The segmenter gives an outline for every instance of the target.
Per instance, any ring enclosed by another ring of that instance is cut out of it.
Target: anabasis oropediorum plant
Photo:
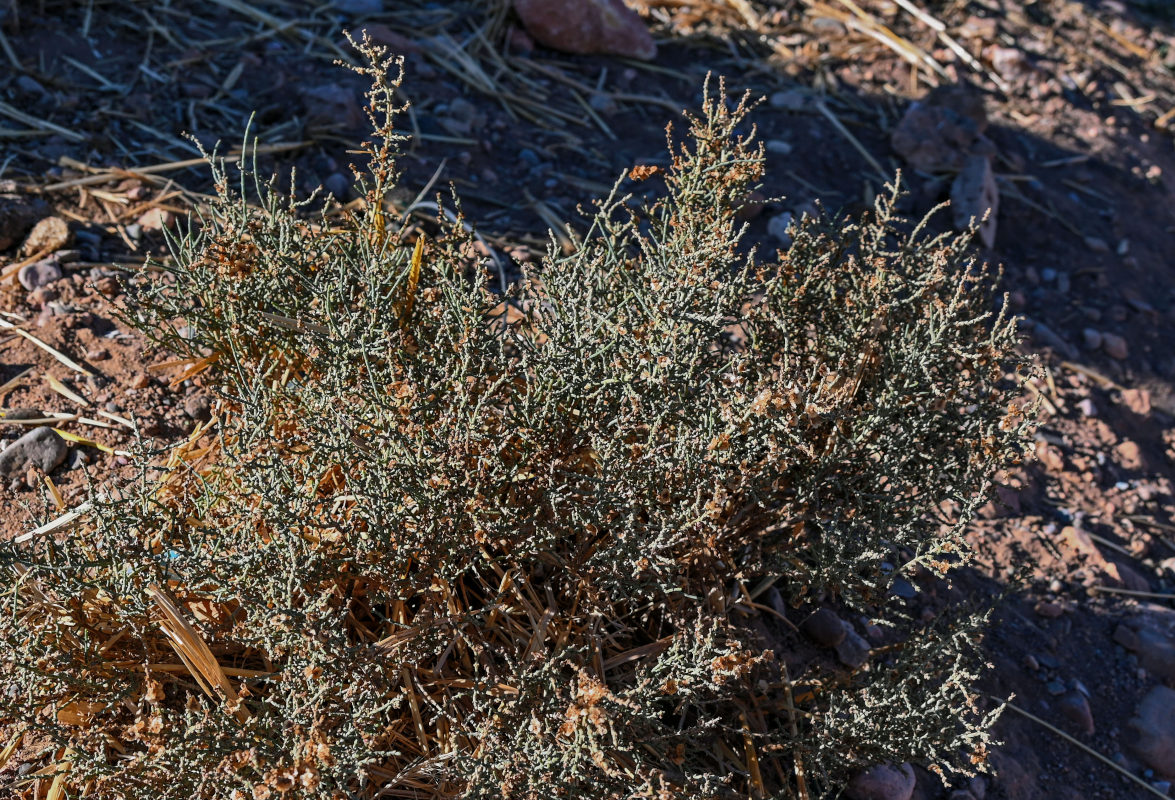
[[[745,121],[751,105],[708,88],[683,144],[670,137],[671,165],[632,171],[656,197],[646,202],[616,191],[600,202],[570,255],[556,247],[505,296],[495,295],[460,217],[441,215],[432,236],[400,223],[383,201],[396,181],[398,63],[364,43],[374,137],[361,212],[316,217],[242,164],[239,189],[212,157],[218,197],[175,241],[164,279],[137,286],[127,315],[142,333],[177,356],[178,377],[202,381],[219,395],[218,419],[172,451],[161,478],[145,466],[138,482],[99,494],[75,528],[4,545],[0,558],[7,589],[0,621],[0,747],[19,738],[70,796],[147,799],[308,797],[670,798],[831,796],[855,768],[908,759],[967,769],[983,762],[989,717],[973,695],[979,615],[928,624],[908,617],[886,591],[895,574],[947,570],[967,555],[961,531],[999,471],[1015,462],[1028,422],[1003,383],[1015,370],[1012,322],[989,313],[991,276],[968,259],[968,238],[932,237],[894,217],[892,194],[857,221],[806,217],[776,264],[741,249],[736,209],[761,178],[764,157]],[[898,641],[850,672],[806,655],[781,615],[799,621],[813,600],[837,600],[893,628]]]

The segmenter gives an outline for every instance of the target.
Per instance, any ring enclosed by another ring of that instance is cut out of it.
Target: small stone
[[[60,267],[54,259],[45,259],[23,266],[18,273],[18,280],[26,290],[31,291],[48,285],[62,278],[63,273]]]
[[[848,633],[848,629],[844,622],[832,611],[826,608],[820,608],[807,617],[800,625],[800,630],[820,645],[826,647],[836,647],[844,641]]]
[[[785,156],[791,154],[793,147],[789,142],[777,139],[773,139],[766,142],[766,150],[770,153]]]
[[[1167,681],[1175,682],[1175,640],[1159,632],[1144,627],[1137,631],[1137,639],[1138,645],[1135,649],[1140,664],[1149,671]]]
[[[1116,445],[1115,452],[1118,460],[1122,465],[1128,469],[1138,469],[1142,467],[1142,461],[1141,450],[1139,446],[1136,442],[1129,440],[1125,440]]]
[[[71,232],[68,225],[64,219],[54,216],[50,216],[39,221],[30,232],[21,250],[24,255],[29,256],[39,253],[48,253],[65,248],[71,243]]]
[[[656,56],[656,45],[643,20],[620,0],[514,0],[514,9],[529,35],[542,45],[564,52],[584,54],[605,54],[649,60]]]
[[[212,400],[207,395],[201,394],[193,394],[185,398],[183,406],[186,414],[195,421],[205,422],[211,419]]]
[[[1087,735],[1092,735],[1095,730],[1095,726],[1090,707],[1087,699],[1084,694],[1078,691],[1069,691],[1058,700],[1058,708],[1063,716],[1072,723],[1077,730]]]
[[[176,218],[173,213],[164,209],[152,208],[140,215],[136,222],[144,233],[158,232],[170,228],[174,225]]]
[[[1112,333],[1103,333],[1102,349],[1111,357],[1117,360],[1124,360],[1128,357],[1129,353],[1127,344],[1124,338]]]
[[[1130,732],[1130,748],[1141,761],[1164,778],[1175,778],[1175,690],[1164,686],[1157,686],[1144,697],[1135,716],[1128,724]]]
[[[956,229],[964,230],[973,223],[978,224],[979,238],[988,249],[994,247],[997,227],[996,222],[999,206],[999,193],[989,157],[972,155],[967,158],[952,184],[950,193],[953,219]]]
[[[616,113],[618,109],[616,102],[611,95],[601,92],[599,93],[593,93],[588,100],[588,104],[592,109],[604,114],[609,115]]]
[[[31,467],[47,474],[64,461],[68,448],[66,443],[51,427],[37,427],[22,436],[12,443],[0,453],[0,476],[7,478],[18,478]]]
[[[910,800],[914,792],[916,781],[916,776],[911,765],[906,763],[896,766],[884,764],[874,766],[854,776],[845,790],[845,796],[851,800]]]
[[[1084,417],[1096,417],[1098,413],[1097,407],[1090,398],[1085,398],[1076,405]]]
[[[801,111],[813,106],[815,101],[812,93],[799,89],[791,89],[770,94],[769,105],[773,108],[791,111]]]
[[[485,117],[474,104],[463,98],[456,98],[448,106],[446,111],[438,117],[439,124],[451,134],[460,137],[468,136],[477,128],[484,127]]]
[[[1101,349],[1103,342],[1103,336],[1101,332],[1091,328],[1085,328],[1082,333],[1084,345],[1088,350],[1095,351]]]
[[[768,221],[767,231],[770,235],[782,244],[785,249],[791,246],[792,240],[789,230],[792,224],[793,216],[791,212],[784,212],[774,216]]]
[[[1036,604],[1034,608],[1035,613],[1039,616],[1048,619],[1053,619],[1058,618],[1064,614],[1064,607],[1058,603],[1042,601]]]
[[[1024,655],[1023,661],[1026,668],[1032,672],[1038,672],[1040,669],[1040,665],[1037,659],[1030,653]]]
[[[1106,253],[1110,251],[1110,248],[1108,244],[1105,240],[1098,237],[1085,237],[1084,242],[1088,249],[1093,252],[1102,253]]]
[[[104,296],[110,298],[116,297],[121,291],[121,287],[118,280],[113,277],[104,277],[95,282],[95,288]]]
[[[991,45],[983,49],[983,56],[990,62],[997,73],[1006,80],[1010,81],[1022,76],[1026,75],[1032,71],[1033,67],[1026,54],[1019,49],[995,45]]]
[[[104,348],[93,348],[86,351],[85,357],[87,361],[94,362],[103,361],[109,359],[110,357],[109,351]]]
[[[132,389],[143,389],[150,385],[150,377],[144,373],[138,373],[132,380],[130,384]]]
[[[1132,412],[1141,416],[1148,416],[1151,412],[1152,406],[1151,397],[1149,391],[1141,388],[1135,389],[1125,389],[1120,393],[1122,401]]]
[[[1052,696],[1058,696],[1066,692],[1065,684],[1057,678],[1048,682],[1045,688]]]
[[[340,172],[334,172],[324,180],[324,189],[336,199],[344,203],[348,200],[353,182]]]
[[[870,647],[867,641],[849,626],[845,626],[846,630],[846,637],[835,647],[837,655],[842,664],[854,669],[861,667],[868,659],[870,652]]]
[[[1114,631],[1113,638],[1115,642],[1130,651],[1137,651],[1140,646],[1138,635],[1133,629],[1123,624],[1119,624]]]

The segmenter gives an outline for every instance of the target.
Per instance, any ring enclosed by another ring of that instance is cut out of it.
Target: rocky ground
[[[1047,799],[1170,796],[1175,773],[1175,328],[1175,18],[1163,3],[966,0],[947,2],[636,2],[640,16],[591,17],[606,2],[461,5],[342,0],[325,5],[221,0],[208,4],[18,2],[0,3],[0,404],[0,534],[26,533],[46,502],[65,510],[82,502],[90,486],[132,473],[138,447],[163,452],[209,418],[209,397],[118,319],[121,284],[152,277],[147,257],[167,255],[162,234],[210,189],[197,147],[238,143],[250,114],[262,144],[262,169],[279,168],[295,193],[323,185],[344,203],[354,200],[347,164],[363,134],[362,81],[330,63],[354,57],[341,31],[362,29],[407,57],[404,96],[412,102],[403,192],[391,202],[403,214],[424,188],[454,184],[467,214],[510,273],[545,247],[547,228],[574,219],[577,204],[605,192],[630,165],[663,160],[665,126],[696,103],[707,71],[767,99],[753,115],[768,152],[768,183],[747,209],[752,239],[768,251],[786,247],[788,221],[816,206],[856,211],[901,167],[911,215],[949,198],[966,215],[992,209],[980,256],[1004,264],[1003,289],[1046,373],[1031,389],[1042,405],[1034,459],[1009,481],[973,528],[978,560],[949,586],[927,582],[905,588],[924,614],[971,597],[1008,592],[986,644],[993,667],[983,686],[991,698],[1014,699],[997,727],[996,775],[947,788],[922,768],[894,767],[862,778],[851,793],[858,798]],[[869,643],[870,627],[848,617],[811,634],[832,648],[848,637]]]

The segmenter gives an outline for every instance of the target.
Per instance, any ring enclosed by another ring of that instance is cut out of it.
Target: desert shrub
[[[746,122],[751,105],[710,89],[666,170],[634,169],[653,200],[615,192],[599,203],[570,255],[553,245],[540,266],[500,297],[459,215],[440,215],[431,236],[392,217],[381,202],[396,180],[396,64],[366,46],[373,127],[365,212],[315,216],[239,164],[240,182],[213,156],[218,198],[176,240],[163,279],[134,286],[127,319],[176,359],[177,379],[197,379],[218,393],[218,420],[172,450],[161,474],[145,464],[138,482],[98,492],[78,526],[4,545],[0,566],[9,582],[0,619],[1,719],[67,785],[102,798],[599,797],[823,796],[859,766],[884,760],[982,763],[987,720],[973,696],[978,618],[938,627],[910,619],[886,592],[893,577],[916,570],[944,571],[966,555],[961,531],[998,471],[1015,461],[1026,423],[1003,384],[1014,364],[1012,323],[989,312],[991,276],[967,258],[968,239],[929,236],[894,216],[892,194],[858,220],[802,219],[789,252],[767,263],[742,246],[738,207],[762,176],[763,154]],[[747,622],[774,618],[757,599],[772,586],[793,606],[833,598],[898,629],[905,641],[852,672],[788,665],[788,631]]]

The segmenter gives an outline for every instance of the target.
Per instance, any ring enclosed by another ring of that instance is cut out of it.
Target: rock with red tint
[[[1058,707],[1061,713],[1071,724],[1076,730],[1087,735],[1092,735],[1096,729],[1089,703],[1084,694],[1076,690],[1070,690],[1058,700]]]
[[[404,55],[420,53],[422,50],[419,44],[408,37],[393,30],[385,24],[379,23],[369,23],[364,25],[355,41],[361,41],[364,34],[375,44],[386,46],[395,55]]]
[[[1130,720],[1129,726],[1132,734],[1131,749],[1146,765],[1165,778],[1175,778],[1175,690],[1161,686],[1151,690],[1141,703],[1136,717]]]
[[[537,43],[563,52],[583,54],[606,54],[648,60],[656,56],[656,46],[642,19],[619,0],[514,0],[514,7],[527,32]]]

